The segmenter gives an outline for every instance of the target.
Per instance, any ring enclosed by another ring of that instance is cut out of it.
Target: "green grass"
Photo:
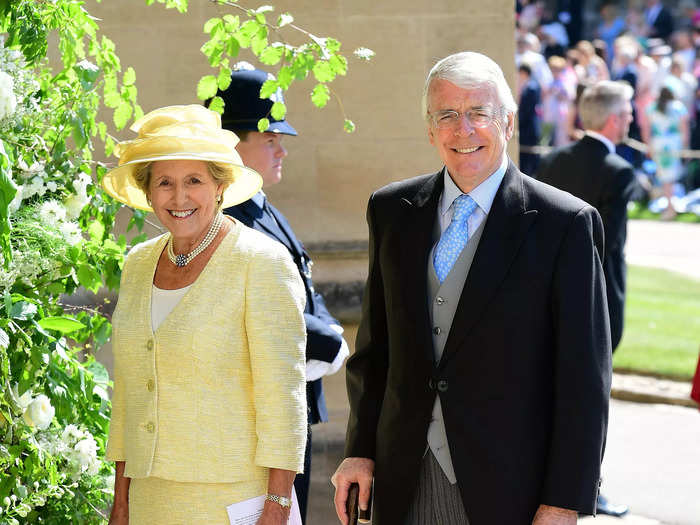
[[[627,296],[625,312],[625,324],[622,341],[614,355],[613,364],[615,368],[687,379],[692,378],[696,367],[700,345],[700,281],[665,270],[632,266],[628,268]]]
[[[635,202],[634,201],[628,208],[628,218],[631,219],[656,220],[660,220],[661,213],[652,213],[647,207]],[[679,222],[693,223],[700,222],[700,216],[693,213],[680,213],[675,216],[673,220]]]

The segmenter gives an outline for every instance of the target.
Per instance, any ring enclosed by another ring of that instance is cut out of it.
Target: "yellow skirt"
[[[182,483],[154,477],[131,479],[129,490],[129,525],[191,525],[195,524],[212,525],[230,525],[226,509],[230,504],[265,494],[267,490],[267,479],[230,483]]]

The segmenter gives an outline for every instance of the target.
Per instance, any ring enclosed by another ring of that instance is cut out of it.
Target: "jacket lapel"
[[[400,231],[401,239],[401,255],[399,271],[402,277],[403,287],[403,306],[408,312],[408,319],[414,319],[413,328],[417,346],[426,349],[426,356],[432,365],[434,361],[428,306],[428,291],[426,273],[429,255],[433,243],[432,233],[437,214],[437,207],[444,183],[442,170],[429,177],[412,198],[401,198],[401,204],[405,211],[403,224]]]
[[[455,313],[451,329],[445,346],[442,358],[438,366],[441,367],[459,348],[463,340],[476,324],[504,279],[529,229],[536,218],[537,210],[528,210],[521,174],[510,161],[504,178],[496,194],[490,211]]]

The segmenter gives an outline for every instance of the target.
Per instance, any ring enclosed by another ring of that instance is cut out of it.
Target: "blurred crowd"
[[[635,166],[642,189],[638,199],[648,201],[651,211],[664,210],[664,218],[671,218],[678,212],[700,212],[700,139],[698,83],[700,76],[700,9],[695,0],[667,1],[655,0],[620,2],[580,2],[572,0],[545,1],[521,0],[516,2],[516,64],[518,73],[519,123],[522,171],[529,174],[536,172],[540,154],[550,147],[562,146],[579,139],[583,133],[577,111],[577,101],[585,86],[607,79],[625,81],[634,89],[633,109],[634,113],[628,140],[617,147],[617,152]]]

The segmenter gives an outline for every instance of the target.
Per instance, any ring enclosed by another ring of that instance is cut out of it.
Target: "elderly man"
[[[607,422],[611,370],[609,325],[602,266],[603,226],[596,210],[577,198],[521,174],[506,156],[506,143],[512,137],[516,105],[499,66],[483,54],[465,52],[446,57],[434,66],[426,80],[423,101],[429,139],[445,165],[436,173],[397,182],[375,192],[368,203],[369,272],[355,354],[347,362],[347,385],[351,408],[344,459],[334,475],[336,511],[344,524],[348,488],[353,481],[360,483],[360,509],[367,505],[371,481],[374,476],[374,525],[470,525],[576,524],[577,513],[594,514]]]

